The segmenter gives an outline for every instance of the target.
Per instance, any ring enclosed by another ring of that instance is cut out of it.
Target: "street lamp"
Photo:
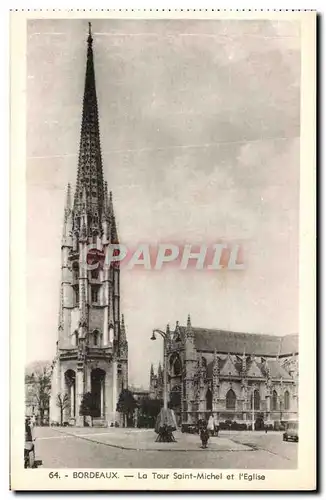
[[[163,401],[164,409],[167,409],[167,344],[166,346],[167,340],[167,336],[165,332],[161,330],[157,329],[153,329],[151,340],[156,340],[156,338],[155,333],[156,333],[160,334],[163,338],[164,344],[164,378],[163,397]]]
[[[252,431],[256,430],[255,429],[255,416],[254,399],[254,394],[255,388],[253,387],[251,392],[252,412]]]

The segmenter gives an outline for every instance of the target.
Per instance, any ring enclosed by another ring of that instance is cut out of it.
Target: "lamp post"
[[[254,399],[254,388],[253,386],[251,395],[252,397],[252,431],[256,430],[255,429],[255,416]]]
[[[157,329],[153,329],[151,340],[156,340],[156,338],[155,333],[156,333],[160,334],[163,338],[164,344],[164,379],[163,386],[164,384],[163,391],[163,399],[164,409],[167,409],[167,344],[167,336],[165,332],[161,330]]]

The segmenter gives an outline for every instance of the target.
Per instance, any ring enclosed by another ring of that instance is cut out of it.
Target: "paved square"
[[[259,432],[221,432],[219,437],[210,438],[207,450],[202,450],[199,435],[185,434],[175,431],[176,443],[155,443],[156,435],[153,429],[148,429],[54,428],[35,428],[37,458],[43,461],[43,467],[48,468],[194,468],[201,469],[205,468],[274,469],[292,469],[297,467],[297,455],[298,443],[283,442],[282,433],[272,432],[267,434]]]

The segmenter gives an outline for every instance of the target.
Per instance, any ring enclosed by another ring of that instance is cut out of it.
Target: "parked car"
[[[286,426],[286,429],[284,433],[283,434],[283,441],[293,441],[298,442],[298,422],[288,422]]]
[[[181,427],[181,431],[182,433],[186,433],[197,434],[198,432],[198,428],[197,424],[182,424]]]

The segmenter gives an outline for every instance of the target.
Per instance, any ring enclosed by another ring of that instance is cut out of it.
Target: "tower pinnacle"
[[[86,69],[84,92],[80,143],[76,189],[74,201],[75,223],[76,230],[80,230],[80,214],[82,210],[82,206],[86,201],[87,223],[87,227],[89,235],[93,235],[93,230],[96,230],[99,226],[103,209],[104,199],[104,187],[102,163],[97,100],[95,80],[94,61],[92,42],[91,24],[89,22],[89,27]]]

